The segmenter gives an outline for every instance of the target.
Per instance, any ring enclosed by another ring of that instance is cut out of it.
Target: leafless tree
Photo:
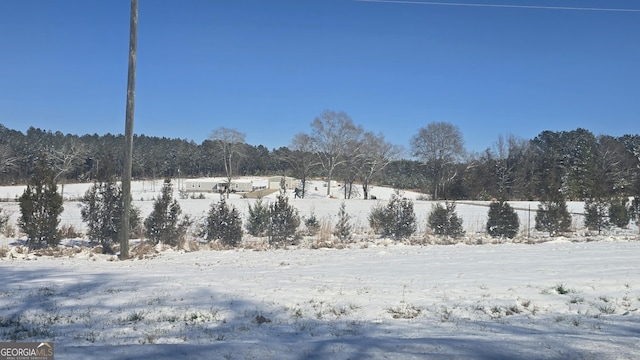
[[[17,167],[17,157],[14,156],[11,147],[7,144],[0,144],[0,173],[5,173],[14,169]]]
[[[417,157],[429,167],[434,185],[434,199],[438,199],[440,189],[443,189],[446,183],[454,179],[457,174],[455,171],[449,171],[456,162],[461,160],[465,153],[463,138],[459,128],[449,123],[443,122],[433,122],[424,127],[419,129],[418,133],[411,139],[411,147],[413,155]]]
[[[346,144],[346,149],[342,164],[337,168],[339,176],[341,176],[344,182],[343,190],[345,199],[349,199],[355,195],[359,195],[358,191],[354,184],[359,175],[363,159],[365,155],[362,148],[363,144],[362,138],[360,137],[351,141]]]
[[[61,194],[64,198],[64,187],[65,183],[64,179],[64,175],[76,168],[83,159],[87,152],[86,146],[77,140],[70,140],[65,142],[61,148],[57,149],[53,149],[50,155],[53,162],[56,172],[55,171],[54,181],[61,183]]]
[[[370,132],[365,132],[362,138],[362,144],[360,148],[360,152],[362,156],[360,160],[359,177],[362,183],[364,199],[368,199],[370,194],[370,185],[373,179],[391,162],[398,159],[402,152],[402,150],[399,146],[386,142],[382,134],[376,135]]]
[[[223,161],[227,180],[226,195],[228,199],[232,180],[235,161],[243,155],[242,149],[245,144],[245,134],[233,129],[221,127],[212,132],[208,139],[214,142],[214,146],[217,147],[220,152],[218,154]]]
[[[314,145],[314,151],[317,155],[322,166],[326,173],[327,181],[327,195],[330,195],[331,188],[330,184],[333,177],[334,171],[337,167],[346,161],[349,144],[353,144],[363,132],[361,127],[355,125],[349,115],[343,111],[337,112],[329,110],[324,110],[319,117],[315,118],[311,125],[312,129],[311,135]]]
[[[602,135],[598,137],[598,142],[594,156],[595,160],[595,177],[597,180],[594,188],[597,195],[617,195],[624,194],[625,190],[632,186],[632,169],[629,163],[625,163],[625,152],[624,145],[611,136]]]
[[[513,160],[513,156],[512,152],[520,147],[518,139],[514,135],[509,135],[505,138],[503,135],[499,135],[498,138],[493,147],[493,151],[495,159],[495,171],[497,178],[497,190],[501,199],[507,199],[509,196],[510,190],[515,180],[515,176],[516,164]]]
[[[306,191],[306,186],[307,178],[311,173],[319,164],[317,156],[313,151],[313,139],[307,134],[303,133],[299,133],[294,136],[289,147],[291,151],[283,160],[287,162],[293,169],[294,175],[300,179],[302,187],[300,196],[304,198]]]

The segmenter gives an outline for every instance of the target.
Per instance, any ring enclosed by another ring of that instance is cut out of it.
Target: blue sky
[[[529,140],[544,130],[560,131],[583,127],[597,134],[618,135],[640,133],[640,12],[589,11],[381,3],[341,0],[140,0],[139,14],[135,125],[136,134],[203,141],[218,127],[229,127],[245,133],[248,144],[275,148],[288,145],[297,132],[309,132],[311,121],[325,109],[343,110],[367,130],[384,134],[387,141],[407,147],[411,137],[430,122],[443,121],[459,126],[468,150],[479,151],[491,146],[500,134],[512,134]],[[25,132],[28,127],[78,134],[124,133],[130,1],[126,0],[93,1],[7,0],[0,2],[0,124]],[[640,9],[640,0],[476,0],[472,3]]]

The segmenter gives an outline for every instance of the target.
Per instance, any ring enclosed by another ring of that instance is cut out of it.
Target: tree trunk
[[[362,180],[363,196],[364,199],[367,200],[369,196],[369,191],[368,182],[364,180]]]

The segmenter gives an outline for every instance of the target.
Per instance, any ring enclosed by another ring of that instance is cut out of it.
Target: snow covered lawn
[[[59,359],[113,358],[176,359],[299,359],[410,358],[477,359],[640,359],[640,312],[640,266],[638,260],[640,242],[615,241],[579,242],[557,241],[534,245],[523,244],[434,246],[422,247],[380,242],[364,248],[336,250],[275,250],[262,252],[246,250],[181,252],[164,251],[154,259],[118,261],[83,250],[72,257],[37,257],[32,260],[1,260],[0,339],[5,340],[54,340]]]

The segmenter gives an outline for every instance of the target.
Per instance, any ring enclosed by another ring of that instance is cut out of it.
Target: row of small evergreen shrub
[[[34,174],[23,195],[19,198],[21,214],[18,224],[27,236],[27,245],[32,248],[57,245],[60,240],[59,217],[63,209],[61,196],[57,192],[53,175],[44,160],[37,163]],[[88,228],[87,237],[99,242],[104,253],[112,253],[120,237],[123,208],[122,190],[114,181],[96,182],[85,194],[82,200],[81,216]],[[159,243],[176,246],[184,242],[187,231],[194,222],[187,216],[183,216],[179,203],[174,199],[171,181],[167,179],[164,183],[161,196],[155,200],[153,210],[142,223],[139,209],[133,208],[129,219],[132,230],[140,229],[149,243],[155,245]],[[301,220],[297,210],[290,204],[281,183],[281,191],[274,203],[266,204],[259,199],[249,209],[246,230],[251,236],[268,237],[270,245],[277,247],[295,242],[302,236],[298,230]],[[413,207],[413,201],[402,197],[397,191],[386,204],[378,203],[373,206],[368,217],[369,225],[376,234],[398,240],[411,237],[416,231],[416,218]],[[241,217],[237,209],[222,198],[219,202],[212,204],[205,221],[198,226],[198,235],[208,241],[216,241],[225,246],[234,247],[241,243],[243,232]],[[625,227],[631,219],[638,220],[638,199],[634,199],[630,207],[627,199],[589,200],[585,205],[585,224],[591,229],[602,230],[611,226]],[[541,202],[536,213],[536,230],[549,232],[553,236],[570,231],[571,217],[563,200]],[[490,204],[486,229],[490,236],[512,238],[516,236],[520,225],[516,211],[505,201],[495,201]],[[428,219],[428,227],[437,235],[456,237],[464,235],[461,218],[457,216],[454,202],[435,203]],[[344,203],[342,203],[332,234],[342,242],[348,242],[352,236],[352,225]],[[309,232],[317,231],[320,225],[313,214],[304,221]],[[0,228],[6,226],[8,217],[0,212]]]

